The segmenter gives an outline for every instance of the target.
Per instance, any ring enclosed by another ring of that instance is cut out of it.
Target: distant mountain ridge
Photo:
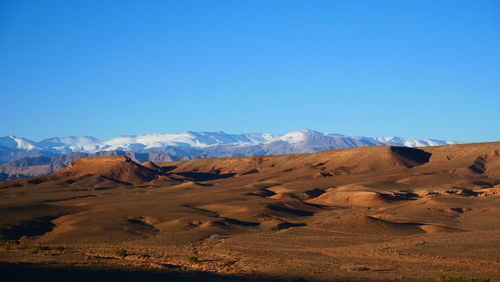
[[[172,161],[193,159],[197,158],[287,154],[310,153],[329,149],[361,147],[366,146],[396,146],[419,147],[456,144],[460,142],[420,138],[384,137],[367,137],[347,136],[305,129],[289,132],[283,135],[264,133],[254,133],[232,134],[221,132],[195,132],[191,131],[175,134],[150,134],[121,136],[104,141],[90,136],[84,136],[52,137],[38,142],[15,136],[0,137],[0,181],[10,179],[51,173],[67,166],[78,157],[89,156],[125,155],[139,162],[150,161]]]
[[[76,152],[94,153],[100,151],[111,151],[115,150],[128,151],[159,149],[170,147],[181,147],[204,148],[220,145],[236,145],[243,146],[265,144],[282,141],[293,144],[315,141],[319,142],[330,141],[343,147],[356,147],[362,145],[372,146],[377,145],[399,145],[412,147],[456,144],[456,141],[447,141],[423,138],[379,137],[364,137],[346,136],[338,134],[324,133],[307,129],[294,131],[281,135],[265,133],[254,133],[232,134],[221,132],[195,132],[191,131],[175,134],[152,134],[120,136],[109,140],[103,141],[90,136],[81,136],[53,137],[37,142],[20,137],[12,136],[0,137],[0,148],[15,150],[35,150],[51,152],[57,154]]]

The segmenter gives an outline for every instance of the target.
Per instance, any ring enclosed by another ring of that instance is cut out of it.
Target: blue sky
[[[188,131],[263,132],[280,133],[305,128],[348,135],[426,137],[472,141],[500,141],[500,1],[469,0],[431,1],[295,1],[291,0],[241,1],[90,1],[2,1],[0,5],[0,78],[1,118],[0,135],[18,135],[37,140],[51,136],[88,135],[104,139],[126,134],[171,133]]]

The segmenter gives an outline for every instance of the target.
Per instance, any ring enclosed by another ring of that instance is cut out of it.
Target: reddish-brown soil
[[[36,277],[37,269],[50,273],[50,277],[79,277],[80,281],[89,280],[92,275],[103,280],[112,280],[108,273],[116,273],[119,282],[141,276],[154,281],[181,280],[261,280],[271,279],[322,281],[379,281],[383,280],[434,281],[440,275],[499,280],[500,256],[500,142],[422,148],[372,147],[324,151],[315,154],[204,159],[181,162],[137,164],[126,157],[80,158],[69,167],[50,175],[0,183],[0,223],[1,239],[5,244],[0,253],[0,269],[17,279]],[[117,255],[117,249],[125,249],[125,256]],[[15,264],[21,262],[33,264],[29,266]]]

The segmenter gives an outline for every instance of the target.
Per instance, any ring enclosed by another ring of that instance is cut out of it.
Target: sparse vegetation
[[[60,245],[55,245],[57,246],[54,246],[50,249],[54,250],[59,251],[64,251],[66,248],[65,247]]]
[[[437,278],[437,281],[440,282],[489,282],[490,280],[485,278],[473,279],[469,279],[471,280],[458,276],[448,276],[442,275]]]
[[[21,190],[0,189],[3,201],[0,250],[0,260],[24,277],[23,270],[53,273],[56,280],[63,273],[63,281],[75,277],[90,281],[96,275],[117,280],[135,273],[147,280],[183,279],[190,280],[273,280],[280,281],[379,280],[454,282],[483,282],[495,280],[500,259],[495,257],[495,236],[500,234],[500,225],[493,221],[495,209],[500,203],[498,179],[484,174],[472,174],[466,166],[480,154],[500,155],[500,142],[479,147],[433,147],[424,149],[434,154],[433,160],[412,170],[404,164],[414,165],[411,154],[397,155],[388,147],[349,149],[289,157],[265,157],[263,172],[248,176],[195,181],[189,174],[196,168],[199,175],[211,175],[219,168],[222,175],[261,169],[249,157],[225,159],[199,159],[175,164],[169,173],[154,180],[133,184],[111,181],[100,174],[121,170],[123,162],[108,164],[114,168],[107,171],[107,160],[85,166],[98,174],[66,177],[64,172],[48,177],[54,180],[36,187],[29,184]],[[468,187],[481,194],[466,199],[454,194],[448,197],[443,191]],[[340,167],[353,168],[350,172],[326,180],[314,177],[323,168],[332,175]],[[440,161],[449,151],[461,156],[457,161]],[[81,179],[68,189],[66,180]],[[292,174],[282,172],[288,167],[294,167]],[[270,162],[277,162],[277,168],[269,169]],[[101,191],[94,191],[94,187],[107,188]],[[73,265],[75,269],[63,270]],[[90,277],[78,277],[84,273]],[[440,196],[427,195],[434,192]]]
[[[38,244],[40,245],[32,245],[27,247],[27,249],[34,250],[40,250],[45,251],[49,250],[62,251],[66,249],[67,248],[61,245],[52,246],[46,245],[42,245]],[[16,249],[23,249],[25,248],[19,247]],[[12,245],[11,246],[12,248]]]
[[[32,245],[28,247],[28,249],[35,250],[49,250],[51,249],[50,246],[46,245]]]
[[[117,250],[116,250],[115,254],[120,257],[123,258],[127,256],[128,255],[126,250],[122,248]]]
[[[198,262],[198,256],[196,255],[190,255],[192,256],[187,256],[186,259],[186,261],[190,263],[194,263]]]
[[[11,250],[13,246],[13,243],[10,241],[6,241],[8,242],[3,242],[5,243],[1,246],[6,250]]]

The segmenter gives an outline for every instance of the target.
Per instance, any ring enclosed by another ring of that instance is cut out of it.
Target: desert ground
[[[463,281],[477,279],[500,280],[500,142],[418,148],[394,147],[367,147],[324,151],[313,154],[202,159],[180,162],[138,164],[125,156],[82,158],[54,174],[0,183],[0,226],[2,247],[0,251],[0,276],[10,281],[236,281],[441,281]]]

